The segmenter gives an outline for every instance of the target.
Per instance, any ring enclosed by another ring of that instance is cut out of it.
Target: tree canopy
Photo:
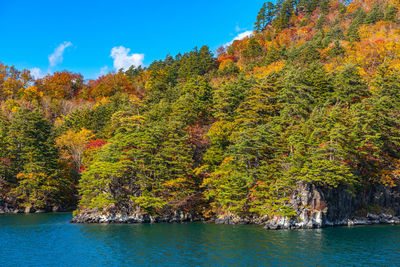
[[[340,187],[353,191],[377,185],[395,186],[399,184],[400,152],[400,61],[398,1],[390,0],[318,1],[312,0],[265,2],[256,18],[254,34],[218,50],[216,55],[206,46],[153,62],[147,67],[131,68],[126,71],[111,72],[95,80],[85,81],[81,75],[67,71],[50,74],[41,79],[33,79],[28,70],[20,71],[0,63],[0,193],[17,206],[42,208],[78,202],[78,210],[94,209],[99,210],[115,209],[131,212],[162,214],[178,210],[195,211],[207,216],[226,214],[247,215],[294,215],[288,203],[291,193],[298,182],[311,183],[326,189]]]

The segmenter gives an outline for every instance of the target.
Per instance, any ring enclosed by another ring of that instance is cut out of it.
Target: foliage
[[[340,188],[353,192],[377,185],[398,186],[400,175],[400,59],[399,2],[392,0],[360,0],[348,1],[286,0],[265,3],[257,15],[253,35],[218,49],[216,58],[207,46],[153,62],[146,68],[132,66],[129,70],[109,73],[95,80],[85,81],[81,75],[65,71],[34,80],[27,70],[20,71],[0,63],[0,186],[2,193],[17,205],[45,208],[55,205],[71,203],[79,190],[79,210],[93,209],[131,213],[170,214],[178,209],[210,216],[225,214],[264,216],[296,216],[290,205],[291,194],[297,183],[311,183],[323,189]]]
[[[94,137],[93,132],[84,128],[79,131],[80,132],[75,132],[69,129],[66,133],[55,139],[56,145],[60,151],[61,159],[68,160],[72,161],[75,166],[76,170],[81,170],[81,164],[82,158],[85,150],[90,144],[93,148],[94,143],[89,143]]]

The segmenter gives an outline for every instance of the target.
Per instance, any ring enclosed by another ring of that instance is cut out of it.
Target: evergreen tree
[[[287,0],[282,3],[282,4],[277,17],[274,21],[274,25],[276,28],[280,30],[286,28],[288,25],[289,21],[291,17],[294,13],[294,8],[293,4],[291,0]]]
[[[47,208],[55,204],[66,204],[65,201],[69,202],[72,196],[74,190],[71,178],[60,175],[59,168],[57,161],[57,154],[53,138],[52,127],[50,123],[43,115],[40,111],[32,111],[22,108],[14,114],[14,116],[9,125],[7,138],[8,150],[11,157],[10,167],[13,181],[17,185],[11,192],[23,206],[30,206],[38,208]]]
[[[388,21],[396,22],[396,17],[398,12],[398,8],[397,7],[393,5],[390,5],[386,8],[385,15],[384,19]]]
[[[256,21],[254,25],[254,29],[257,31],[261,31],[263,30],[265,26],[266,16],[266,3],[264,3],[257,16],[257,17]]]
[[[355,17],[352,22],[348,29],[347,34],[348,39],[351,41],[359,41],[360,39],[359,40],[358,30],[361,25],[365,23],[366,15],[365,11],[362,9],[360,8],[356,10]]]
[[[341,101],[349,103],[353,103],[361,101],[361,99],[368,96],[369,94],[367,86],[362,80],[356,67],[351,65],[347,65],[341,70],[339,72],[335,78],[335,94],[337,101]]]
[[[248,46],[244,55],[247,58],[254,59],[259,57],[263,55],[263,51],[262,47],[257,40],[253,37],[251,37],[249,41],[249,42]]]
[[[380,5],[375,4],[372,8],[372,9],[367,15],[365,19],[365,22],[368,24],[376,23],[376,22],[380,21],[384,18],[384,14],[380,6]]]

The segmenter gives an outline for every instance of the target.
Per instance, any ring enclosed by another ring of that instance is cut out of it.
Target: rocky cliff
[[[212,220],[217,224],[254,224],[265,225],[265,229],[288,229],[311,228],[320,228],[332,226],[351,225],[384,224],[400,224],[400,190],[397,188],[392,188],[381,186],[372,187],[365,191],[351,194],[345,188],[327,189],[319,188],[312,184],[303,183],[299,183],[296,188],[292,193],[290,206],[297,212],[297,217],[293,218],[275,216],[272,220],[265,217],[241,217],[234,215],[228,215],[218,216]],[[82,212],[75,216],[72,221],[76,223],[145,223],[168,222],[182,222],[203,221],[205,220],[200,214],[193,214],[182,211],[174,211],[167,215],[159,216],[152,216],[148,214],[142,214],[138,212],[129,212],[119,210],[115,208],[106,211],[90,210]]]
[[[77,207],[71,206],[67,207],[57,206],[53,206],[42,209],[40,209],[32,207],[21,207],[17,205],[11,201],[9,201],[6,199],[0,198],[0,214],[24,213],[36,213],[57,212],[62,212],[71,211],[75,209]]]
[[[291,201],[291,205],[297,214],[296,218],[281,217],[277,216],[271,220],[267,221],[265,225],[265,229],[286,229],[309,228],[319,228],[331,226],[348,225],[389,224],[396,224],[400,223],[400,191],[397,187],[393,188],[382,186],[376,186],[368,188],[364,191],[352,194],[348,192],[345,188],[327,189],[322,189],[311,184],[299,183],[292,194]]]
[[[18,213],[18,210],[14,208],[14,205],[6,200],[7,199],[0,198],[0,214],[9,213]]]
[[[130,213],[115,211],[105,211],[89,210],[80,213],[73,218],[72,222],[75,223],[148,223],[171,222],[191,222],[201,220],[202,218],[186,212],[180,211],[176,211],[166,215],[160,216],[153,216],[148,214],[138,213]]]

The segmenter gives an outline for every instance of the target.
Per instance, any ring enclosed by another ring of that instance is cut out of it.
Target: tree
[[[54,205],[73,205],[79,188],[79,210],[92,209],[106,213],[168,215],[181,211],[210,216],[229,215],[248,216],[297,216],[290,203],[298,183],[309,183],[322,190],[338,189],[363,190],[366,196],[370,195],[367,191],[377,185],[400,186],[400,59],[398,1],[384,0],[335,1],[331,0],[280,0],[264,3],[257,15],[254,34],[218,51],[218,57],[206,46],[152,62],[148,67],[132,67],[125,71],[111,72],[87,83],[80,74],[62,71],[34,80],[29,72],[0,63],[0,197],[18,206],[48,209]]]
[[[355,17],[352,22],[348,29],[347,34],[348,39],[351,41],[359,41],[360,39],[359,35],[358,34],[358,30],[361,25],[365,23],[366,14],[364,10],[360,8],[356,10]]]
[[[369,93],[368,90],[367,85],[363,82],[358,70],[355,66],[350,65],[346,65],[342,70],[340,70],[335,79],[335,95],[338,101],[341,101],[351,103],[357,102],[361,101],[364,97],[368,97]]]
[[[87,92],[83,93],[90,99],[96,98],[100,99],[103,97],[110,97],[115,95],[118,93],[129,93],[134,94],[132,85],[130,81],[128,76],[121,72],[116,73],[109,73],[105,75],[100,77],[96,80],[91,80],[88,85]]]
[[[186,54],[179,60],[179,64],[178,77],[183,78],[191,78],[197,75],[204,75],[217,67],[216,61],[213,55],[208,46],[202,46],[198,51],[196,47],[196,49]]]
[[[79,131],[80,132],[76,132],[69,130],[61,136],[55,139],[56,145],[60,151],[62,159],[70,161],[74,164],[76,171],[79,171],[81,168],[82,158],[85,151],[90,140],[94,138],[93,132],[84,128]]]
[[[0,100],[13,99],[17,99],[20,95],[29,84],[33,80],[28,70],[19,71],[13,66],[8,66],[0,63]]]
[[[257,31],[262,31],[264,29],[266,22],[265,24],[266,18],[266,7],[267,9],[266,3],[264,3],[257,16],[257,17],[256,21],[254,25],[254,29]]]
[[[67,99],[71,99],[76,96],[83,86],[83,79],[82,75],[66,71],[61,72],[57,72],[48,75],[43,78],[36,81],[36,85],[39,89],[41,91],[47,96],[52,98],[61,99],[65,98]]]
[[[0,183],[1,183],[0,187],[1,187],[5,186],[7,182],[12,182],[14,177],[11,177],[10,172],[9,166],[11,162],[11,156],[9,153],[8,149],[7,138],[9,122],[5,118],[1,116],[0,119]]]
[[[17,174],[16,178],[18,182],[18,186],[14,188],[10,193],[16,195],[18,200],[22,202],[22,207],[32,207],[41,209],[45,209],[54,204],[56,198],[59,191],[60,186],[54,176],[54,174],[50,175],[48,173],[41,164],[37,162],[31,161],[26,164],[23,171]]]
[[[21,107],[15,114],[9,125],[7,137],[8,149],[11,156],[11,168],[13,171],[13,176],[23,171],[24,165],[30,162],[40,162],[44,168],[51,172],[56,169],[56,152],[52,138],[52,127],[50,123],[39,110],[31,111]]]
[[[372,8],[372,9],[367,15],[365,19],[365,22],[368,24],[376,23],[384,18],[384,14],[380,6],[380,5],[375,4]]]
[[[232,156],[224,159],[220,166],[209,176],[211,177],[204,180],[202,186],[206,189],[205,196],[210,201],[215,213],[224,213],[226,212],[236,214],[241,212],[244,210],[246,202],[246,198],[251,180],[243,171],[244,167],[234,161],[234,157]]]
[[[234,82],[229,82],[220,86],[220,87],[213,91],[213,103],[214,115],[218,118],[232,119],[235,114],[236,110],[245,97],[245,93],[251,86],[251,82],[240,76],[238,80]]]
[[[254,59],[259,57],[263,55],[263,51],[262,47],[257,40],[253,37],[251,37],[249,41],[248,46],[245,53],[244,54],[245,57],[249,59]]]
[[[394,5],[390,5],[386,8],[385,15],[384,19],[388,21],[391,21],[396,22],[396,17],[398,12],[398,8]]]
[[[51,124],[40,111],[34,110],[32,111],[22,108],[15,113],[8,127],[7,140],[7,149],[10,156],[10,173],[13,179],[9,180],[13,189],[11,190],[10,195],[15,197],[18,203],[23,206],[38,208],[48,208],[54,205],[63,205],[71,202],[73,195],[73,184],[70,177],[60,176],[60,169],[57,160],[57,155],[54,144]]]
[[[279,11],[279,13],[277,17],[274,21],[274,25],[277,29],[281,30],[287,27],[290,19],[291,17],[294,13],[294,8],[293,4],[291,0],[287,0],[283,2],[281,7]]]

